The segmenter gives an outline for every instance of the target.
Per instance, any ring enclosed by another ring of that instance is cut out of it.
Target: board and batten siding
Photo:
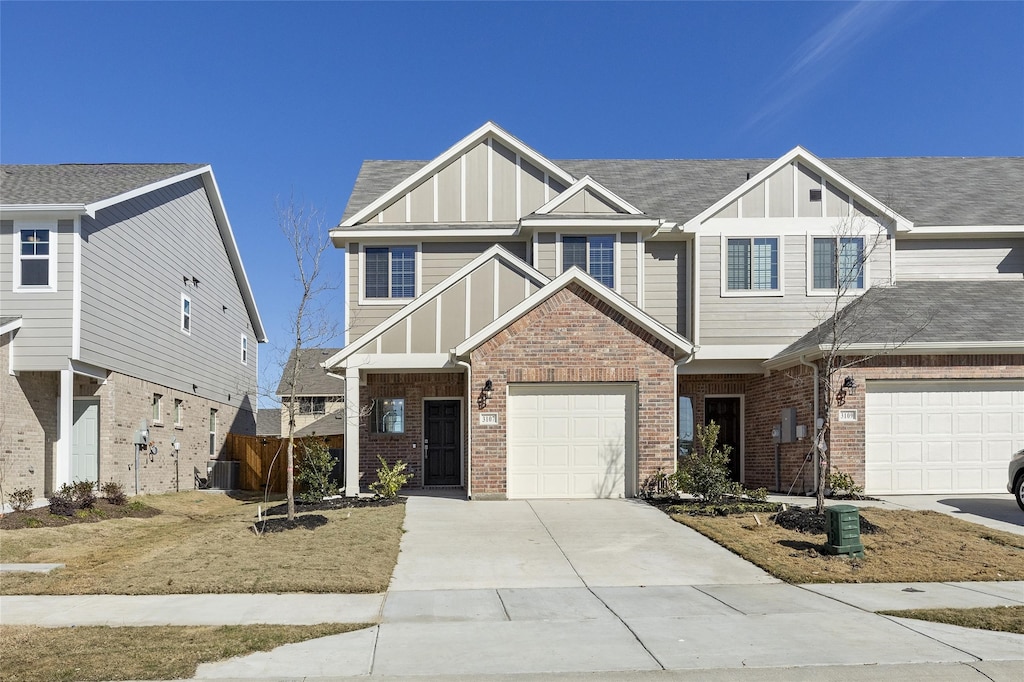
[[[782,236],[782,262],[783,296],[722,296],[721,240],[718,235],[709,235],[700,240],[700,345],[733,344],[745,345],[755,343],[770,345],[788,344],[798,339],[825,318],[832,299],[829,295],[807,295],[808,238],[806,233]],[[879,238],[875,247],[871,248],[873,237],[868,235],[864,238],[870,252],[867,271],[870,282],[876,284],[888,284],[890,280],[889,241],[883,236]],[[860,292],[847,295],[848,302],[854,300]]]
[[[1024,274],[1024,239],[991,238],[987,239],[896,239],[896,277],[897,281],[951,279],[1021,279]]]
[[[67,369],[72,350],[73,328],[74,264],[74,219],[50,220],[32,218],[29,222],[35,227],[48,222],[51,229],[51,253],[57,253],[56,291],[13,292],[14,264],[21,220],[0,220],[0,316],[22,316],[22,327],[16,334],[16,350],[13,369],[17,371],[57,371]]]
[[[645,241],[644,246],[644,311],[671,329],[689,338],[688,312],[686,304],[689,290],[689,274],[687,270],[687,244],[679,241]]]
[[[254,411],[257,374],[257,342],[202,180],[196,176],[98,211],[95,219],[82,217],[82,295],[81,360],[90,364],[226,404]],[[191,298],[191,335],[181,331],[181,294]],[[248,337],[248,362],[243,366],[240,351],[242,333]]]
[[[345,252],[346,264],[346,276],[348,291],[348,307],[347,314],[346,343],[351,344],[372,329],[396,312],[401,309],[402,305],[360,305],[360,244],[356,242],[350,242]]]

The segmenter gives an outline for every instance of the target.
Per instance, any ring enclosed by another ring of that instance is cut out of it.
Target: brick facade
[[[582,287],[571,284],[495,335],[471,353],[475,392],[488,378],[493,382],[494,396],[483,410],[473,401],[470,407],[472,430],[472,492],[474,496],[499,497],[507,494],[507,390],[509,385],[518,383],[627,382],[637,385],[638,401],[637,460],[639,481],[661,468],[670,470],[674,467],[675,449],[674,362],[672,349]],[[479,425],[480,411],[497,414],[497,425]]]
[[[391,467],[400,459],[408,464],[408,471],[414,476],[407,486],[413,488],[423,488],[424,398],[464,398],[466,383],[464,373],[440,373],[368,374],[366,378],[366,386],[361,389],[360,399],[365,412],[374,399],[389,398],[401,398],[405,400],[404,433],[398,434],[371,433],[371,418],[367,416],[360,419],[359,434],[359,454],[360,488],[365,490],[370,483],[376,480],[376,471],[380,466],[378,456],[382,457]],[[465,414],[463,414],[462,433],[465,442]],[[464,460],[468,449],[463,441]],[[463,461],[463,473],[467,469]]]
[[[139,459],[139,493],[156,493],[192,489],[195,466],[205,478],[207,461],[210,457],[209,409],[217,409],[217,430],[213,456],[220,457],[228,432],[254,434],[256,418],[250,409],[217,402],[117,373],[111,373],[105,382],[76,374],[73,381],[74,399],[99,399],[99,483],[114,481],[120,483],[128,494],[135,494],[135,456],[134,433],[143,419],[148,421],[151,444],[156,446],[157,454],[144,453]],[[2,398],[0,452],[4,492],[30,486],[38,499],[52,492],[58,428],[59,374],[55,372],[23,372],[13,377],[8,373],[9,335],[5,335],[0,348],[0,394]],[[161,395],[162,423],[153,423],[153,394]],[[173,413],[175,399],[181,400],[182,416],[180,425],[175,425]],[[177,463],[171,443],[175,438],[181,445]]]

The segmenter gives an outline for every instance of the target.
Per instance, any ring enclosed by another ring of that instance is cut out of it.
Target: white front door
[[[71,449],[71,481],[98,481],[99,443],[99,401],[95,399],[82,400],[77,398],[74,402],[73,423]]]
[[[1012,453],[1024,446],[1024,386],[1021,382],[963,381],[899,382],[868,381],[866,386],[865,489],[868,494],[899,493],[937,494],[958,493],[1005,493],[1007,464]]]
[[[511,498],[623,498],[633,487],[631,472],[635,472],[635,386],[626,384],[529,384],[510,387],[508,421],[507,495]]]

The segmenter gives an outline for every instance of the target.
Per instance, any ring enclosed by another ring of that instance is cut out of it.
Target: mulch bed
[[[773,518],[776,524],[786,529],[808,534],[825,535],[827,532],[825,514],[816,514],[814,510],[809,508],[791,507],[776,514]],[[872,534],[880,532],[880,528],[859,515],[860,534]]]
[[[276,533],[292,530],[302,529],[312,531],[327,524],[329,520],[326,516],[309,512],[349,509],[386,507],[405,503],[406,497],[388,498],[342,497],[337,497],[313,503],[296,500],[296,514],[293,520],[287,519],[287,504],[283,503],[270,508],[265,512],[266,516],[274,518],[266,518],[261,522],[256,522],[252,525],[258,533]]]
[[[41,507],[25,511],[17,511],[6,514],[0,519],[0,530],[14,530],[26,528],[57,527],[82,523],[90,523],[119,518],[148,518],[158,515],[161,511],[138,502],[131,502],[121,505],[115,505],[103,498],[98,498],[92,509],[78,509],[73,517],[51,514],[48,506]]]

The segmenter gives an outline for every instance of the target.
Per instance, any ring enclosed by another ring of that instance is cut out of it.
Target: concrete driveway
[[[775,583],[776,579],[645,503],[631,500],[545,500],[486,502],[416,496],[408,500],[406,526],[399,559],[389,591],[472,589]]]

